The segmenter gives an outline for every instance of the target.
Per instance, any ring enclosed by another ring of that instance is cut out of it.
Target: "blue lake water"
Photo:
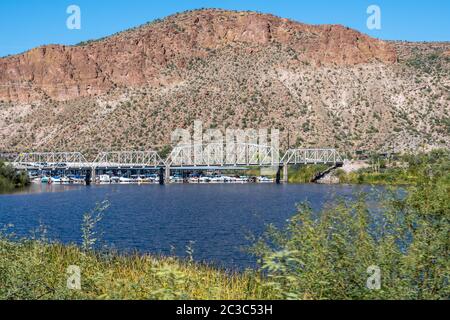
[[[295,213],[297,203],[308,200],[314,209],[319,209],[327,202],[338,196],[350,197],[361,191],[368,191],[369,187],[340,185],[317,185],[313,184],[297,185],[254,184],[180,185],[121,185],[87,186],[34,185],[25,192],[0,196],[0,228],[7,224],[14,224],[13,231],[20,236],[30,236],[32,231],[43,225],[47,227],[49,239],[69,243],[81,243],[81,227],[83,214],[95,207],[96,202],[108,200],[110,205],[97,227],[103,234],[102,239],[107,246],[126,252],[135,250],[144,253],[186,256],[186,246],[193,240],[194,259],[233,269],[240,269],[254,266],[256,259],[243,250],[250,245],[248,234],[260,235],[269,223],[281,226]]]

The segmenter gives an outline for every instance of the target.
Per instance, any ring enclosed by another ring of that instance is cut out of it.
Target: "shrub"
[[[342,200],[324,209],[319,213],[314,213],[306,203],[299,206],[297,214],[289,220],[287,227],[282,231],[271,226],[253,248],[253,252],[259,256],[261,265],[269,280],[265,285],[276,292],[277,298],[286,299],[445,299],[449,297],[450,255],[450,172],[439,166],[423,165],[418,173],[418,183],[407,190],[407,195],[397,190],[375,196],[381,207],[372,209],[369,204],[374,200],[373,196],[361,195],[358,200]],[[369,290],[366,285],[369,277],[368,271],[371,266],[377,266],[381,271],[381,290]]]

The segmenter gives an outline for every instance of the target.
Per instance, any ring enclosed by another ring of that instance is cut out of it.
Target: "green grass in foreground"
[[[133,255],[125,256],[114,254],[103,254],[92,252],[84,252],[77,247],[42,243],[38,241],[27,241],[19,243],[2,240],[0,244],[1,259],[0,266],[0,299],[7,299],[257,299],[270,298],[270,294],[259,285],[257,277],[253,274],[228,274],[214,268],[172,258]],[[68,278],[67,269],[70,265],[79,266],[81,271],[81,290],[68,290],[66,283]]]
[[[379,194],[377,199],[377,212],[370,211],[366,195],[362,195],[356,200],[339,200],[327,205],[318,213],[313,213],[307,204],[300,205],[297,212],[282,230],[269,225],[266,233],[255,241],[252,252],[260,258],[260,270],[231,274],[216,268],[173,258],[132,255],[128,256],[93,251],[97,238],[95,227],[106,207],[103,203],[83,217],[83,245],[79,247],[48,243],[45,239],[20,240],[0,235],[0,299],[448,299],[450,295],[450,177],[448,153],[420,163],[416,168],[417,182],[407,188],[407,194],[402,196],[396,190]],[[68,277],[66,270],[72,264],[81,268],[81,291],[69,290],[66,285]],[[375,267],[381,272],[379,289],[368,289],[367,284]]]

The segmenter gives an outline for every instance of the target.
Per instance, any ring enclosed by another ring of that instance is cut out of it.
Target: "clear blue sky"
[[[268,13],[311,24],[337,23],[345,25],[381,39],[419,41],[450,41],[450,0],[308,0],[180,0],[176,1],[172,0],[0,0],[0,56],[22,52],[42,44],[75,44],[81,41],[98,38],[172,14],[190,9],[207,8],[219,8],[239,10],[251,10]],[[382,20],[381,30],[370,30],[366,27],[367,15],[366,10],[370,4],[376,4],[381,8]],[[66,12],[67,7],[74,4],[81,8],[81,30],[68,30],[65,22],[69,16]]]

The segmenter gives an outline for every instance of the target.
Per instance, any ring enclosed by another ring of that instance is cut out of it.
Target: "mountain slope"
[[[282,130],[284,145],[289,131],[291,144],[306,146],[335,146],[345,150],[366,149],[401,150],[425,147],[449,146],[450,60],[448,56],[449,43],[396,43],[377,40],[342,26],[312,26],[257,13],[214,10],[202,10],[178,14],[108,38],[72,47],[52,46],[37,48],[23,54],[0,59],[0,149],[11,150],[78,150],[89,152],[104,150],[144,149],[169,144],[171,130],[180,127],[190,127],[195,119],[202,119],[207,127],[274,127]]]

